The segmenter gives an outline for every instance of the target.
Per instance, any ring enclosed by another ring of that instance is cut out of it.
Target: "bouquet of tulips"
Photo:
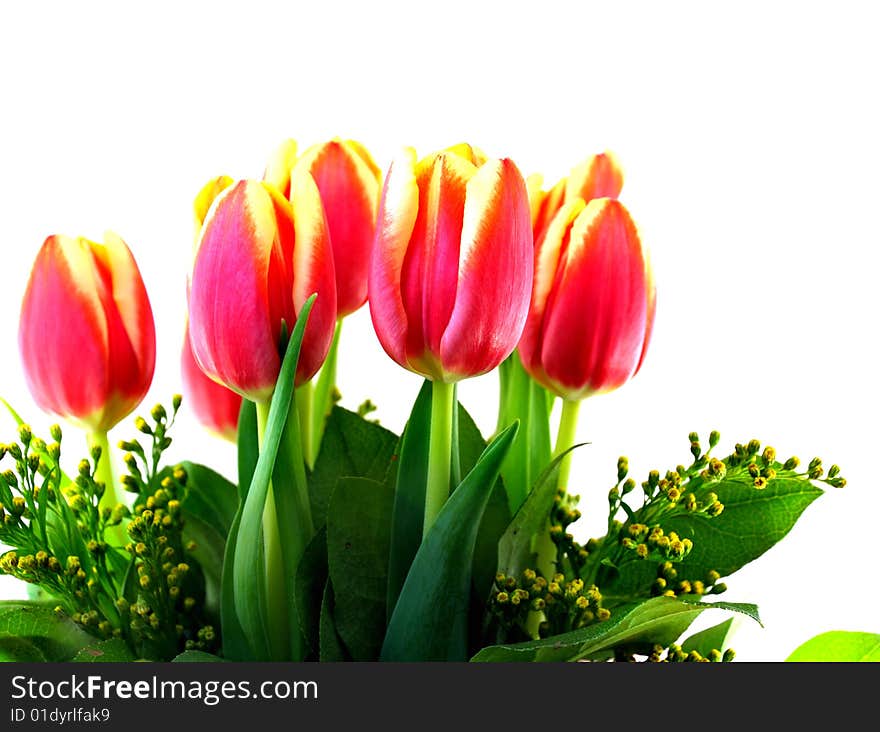
[[[32,600],[0,604],[0,657],[19,660],[436,661],[721,661],[733,658],[728,636],[736,613],[760,621],[756,605],[723,602],[724,580],[782,539],[825,486],[844,486],[838,467],[777,456],[773,448],[747,439],[715,455],[721,436],[689,434],[689,457],[636,479],[623,456],[610,470],[606,502],[579,507],[579,487],[570,481],[579,406],[586,398],[620,388],[641,369],[648,348],[655,314],[655,285],[646,248],[620,195],[623,175],[611,153],[590,156],[547,191],[538,175],[525,179],[511,158],[493,159],[465,143],[419,158],[409,149],[382,172],[367,149],[354,141],[334,139],[298,153],[292,140],[280,145],[259,179],[211,179],[195,197],[196,235],[192,268],[186,278],[188,310],[181,365],[182,393],[134,418],[129,438],[111,445],[106,434],[141,405],[153,378],[156,335],[147,289],[124,240],[109,233],[103,242],[51,235],[39,250],[23,297],[19,344],[28,384],[37,406],[89,435],[90,452],[78,462],[62,458],[62,427],[39,437],[17,413],[18,438],[0,447],[5,462],[0,473],[0,570],[30,584]],[[373,421],[368,399],[356,412],[341,407],[336,383],[338,346],[344,319],[367,303],[377,338],[393,362],[425,379],[401,435]],[[235,481],[198,462],[166,463],[175,416],[184,402],[209,429],[238,445]],[[494,434],[483,434],[457,396],[457,382],[497,371],[500,409]],[[577,524],[583,509],[608,515],[603,536],[583,537]],[[722,614],[718,623],[688,636],[692,622],[706,610]]]

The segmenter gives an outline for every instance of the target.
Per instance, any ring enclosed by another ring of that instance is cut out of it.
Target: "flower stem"
[[[299,417],[302,448],[303,457],[311,470],[314,460],[313,453],[314,446],[313,439],[313,433],[314,385],[311,380],[296,388],[295,393],[296,407]]]
[[[101,455],[96,466],[94,479],[104,484],[104,492],[99,501],[99,508],[107,508],[111,510],[121,502],[116,490],[115,477],[113,466],[113,459],[107,432],[99,430],[88,433],[87,440],[90,451],[95,447],[100,447]],[[121,546],[125,544],[125,534],[121,524],[113,526],[106,529],[106,538]]]
[[[273,657],[281,656],[273,660],[280,660],[286,657],[289,645],[286,597],[284,595],[285,581],[283,568],[284,568],[273,486],[270,482],[263,512],[264,575],[266,588],[268,624],[268,632]],[[258,437],[258,443],[262,449],[269,414],[269,402],[256,402]]]
[[[313,454],[305,456],[312,468],[319,452],[324,431],[326,419],[333,407],[333,395],[335,391],[337,375],[337,356],[343,318],[337,320],[332,342],[328,354],[315,382],[314,402],[311,420],[311,428],[312,432],[311,443]]]
[[[557,436],[557,440],[553,455],[556,458],[575,444],[576,432],[580,400],[571,400],[563,399],[562,408]],[[557,486],[564,491],[568,491],[568,484],[570,476],[572,454],[570,452],[560,461]]]
[[[454,384],[449,384],[438,381],[432,381],[432,404],[429,452],[423,532],[423,538],[427,534],[449,496],[451,468],[453,415],[455,407],[455,391]]]

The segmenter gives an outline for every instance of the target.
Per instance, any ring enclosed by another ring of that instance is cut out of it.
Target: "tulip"
[[[535,241],[538,245],[551,221],[562,206],[575,198],[580,198],[587,202],[595,198],[607,197],[616,199],[620,194],[623,184],[623,172],[615,156],[611,152],[607,151],[589,157],[577,164],[566,178],[561,179],[547,192],[542,191],[538,184],[540,177],[530,177],[530,203],[532,207],[532,218]]]
[[[578,405],[585,397],[615,390],[635,375],[642,364],[649,342],[654,318],[656,296],[649,260],[631,216],[622,203],[612,198],[599,198],[588,201],[575,196],[561,207],[536,248],[534,286],[528,318],[518,348],[523,367],[536,381],[563,399],[563,410],[556,450],[558,455],[572,445]],[[562,484],[567,480],[567,467],[560,470]]]
[[[220,193],[210,208],[202,228],[191,279],[189,302],[189,339],[197,365],[209,377],[256,403],[260,448],[267,428],[270,402],[280,372],[282,340],[291,331],[305,302],[316,292],[301,346],[293,385],[302,385],[315,375],[328,351],[336,320],[335,277],[327,224],[317,186],[308,172],[301,171],[291,177],[291,201],[287,200],[273,183],[243,179]],[[274,658],[292,648],[297,661],[302,652],[300,633],[289,634],[288,582],[314,530],[307,495],[303,495],[304,481],[293,480],[294,486],[269,486],[262,509],[264,566],[262,570],[267,593],[266,618]],[[282,546],[274,489],[295,492],[298,546]],[[293,466],[303,464],[298,440],[291,440]],[[293,409],[288,424],[300,419]]]
[[[36,402],[44,411],[64,418],[93,432],[106,432],[131,413],[148,392],[154,372],[156,343],[152,309],[136,262],[125,242],[115,234],[107,232],[102,245],[83,238],[54,235],[46,239],[35,260],[22,302],[19,329],[19,344],[28,386]]]
[[[126,243],[113,232],[106,232],[102,245],[81,237],[48,236],[37,255],[23,297],[19,326],[19,344],[27,385],[39,407],[86,430],[91,444],[102,451],[95,475],[106,486],[100,505],[114,508],[116,501],[107,432],[136,408],[147,394],[154,374],[156,341],[151,305],[136,262]]]
[[[372,321],[381,345],[393,361],[433,381],[432,420],[424,532],[428,531],[448,494],[450,470],[450,428],[454,406],[454,382],[491,371],[514,350],[524,325],[532,283],[533,253],[529,206],[525,183],[515,164],[510,159],[488,160],[467,145],[429,155],[417,163],[413,150],[392,164],[386,176],[377,224],[376,242],[370,268],[369,298]]]
[[[296,373],[297,386],[314,376],[328,351],[336,319],[334,270],[326,223],[316,185],[309,175],[298,175],[293,182],[293,205],[283,198],[274,186],[253,180],[242,180],[222,192],[216,199],[204,223],[192,273],[189,303],[190,342],[196,362],[209,377],[256,403],[265,403],[271,396],[280,370],[282,330],[291,330],[301,307],[311,293],[318,292],[306,329]]]

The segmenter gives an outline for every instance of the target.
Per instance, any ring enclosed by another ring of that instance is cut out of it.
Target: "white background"
[[[259,176],[269,152],[286,136],[305,145],[340,134],[368,145],[383,169],[401,144],[415,145],[419,153],[469,140],[495,156],[512,156],[525,174],[542,171],[549,186],[584,156],[608,148],[617,153],[627,173],[622,198],[638,222],[653,256],[659,292],[656,331],[642,373],[620,390],[584,403],[578,438],[592,443],[577,452],[573,478],[582,485],[585,534],[600,529],[618,454],[627,454],[635,477],[688,460],[687,432],[721,430],[723,452],[753,436],[775,445],[779,453],[839,463],[850,485],[820,497],[778,546],[730,578],[725,599],[758,603],[766,627],[742,622],[733,643],[742,661],[782,661],[801,641],[830,628],[879,632],[876,526],[880,503],[872,464],[878,406],[876,339],[878,164],[877,47],[867,3],[735,3],[725,10],[707,3],[531,3],[267,3],[6,3],[0,11],[0,336],[0,390],[37,428],[51,423],[33,405],[22,378],[16,346],[18,308],[29,268],[43,239],[54,232],[100,239],[107,228],[118,232],[133,248],[152,300],[159,337],[156,376],[144,409],[180,390],[178,351],[183,324],[184,285],[192,241],[191,200],[201,184],[214,175]],[[378,346],[365,307],[344,324],[339,381],[346,407],[372,397],[382,423],[399,432],[421,382],[396,366]],[[199,459],[232,476],[234,448],[207,436],[184,408],[171,457]],[[497,377],[492,374],[462,384],[460,397],[488,434],[495,424]],[[20,596],[23,586],[2,577],[1,596]],[[73,431],[68,429],[68,459],[79,455]],[[9,440],[15,435],[11,423],[0,422]],[[130,435],[128,420],[112,436]]]

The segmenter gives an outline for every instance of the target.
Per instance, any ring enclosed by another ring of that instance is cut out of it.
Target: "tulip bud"
[[[28,386],[37,404],[45,411],[65,418],[91,431],[106,432],[133,411],[147,393],[154,373],[156,342],[152,309],[137,265],[127,245],[115,234],[107,232],[102,245],[83,238],[54,235],[46,239],[35,260],[22,302],[19,327],[19,344]]]
[[[638,372],[649,342],[653,323],[656,297],[650,265],[635,226],[626,208],[617,199],[601,198],[585,203],[583,199],[576,198],[563,205],[535,250],[535,281],[529,315],[518,349],[524,368],[533,378],[556,394],[572,401],[619,387]]]
[[[546,233],[550,223],[562,206],[576,198],[580,198],[587,202],[595,198],[607,197],[616,199],[620,194],[623,183],[623,173],[615,156],[607,151],[589,157],[577,164],[566,178],[561,179],[547,192],[541,191],[538,185],[540,180],[534,180],[530,192],[530,202],[533,208],[533,229],[536,246]]]
[[[381,173],[370,154],[363,146],[355,141],[334,139],[307,149],[295,164],[311,173],[318,187],[328,224],[336,274],[337,316],[342,318],[358,309],[366,302],[368,269],[374,239]]]
[[[315,181],[305,173],[292,179],[292,205],[271,185],[255,180],[241,180],[220,194],[211,208],[203,226],[191,280],[189,302],[190,343],[197,365],[212,379],[256,402],[270,398],[280,369],[283,328],[289,333],[303,304],[314,293],[318,293],[305,332],[296,375],[297,386],[311,378],[319,368],[329,348],[336,320],[335,277],[326,221]]]
[[[186,393],[188,404],[200,423],[213,433],[224,439],[235,442],[237,435],[238,420],[242,399],[240,395],[206,376],[194,359],[189,339],[189,331],[188,326],[185,331],[181,352],[181,372],[183,387]]]
[[[434,380],[450,383],[490,371],[512,352],[522,331],[532,285],[533,255],[529,205],[525,183],[515,164],[509,159],[485,161],[483,154],[465,145],[430,155],[417,163],[413,150],[392,164],[386,176],[377,224],[376,243],[370,267],[369,296],[372,321],[382,347],[399,365]]]

